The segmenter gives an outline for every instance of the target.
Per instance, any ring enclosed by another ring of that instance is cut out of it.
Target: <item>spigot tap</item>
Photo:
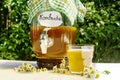
[[[47,49],[49,45],[48,41],[49,43],[48,33],[47,35],[48,30],[52,29],[50,27],[46,27],[42,32],[40,36],[40,45],[42,53],[42,54],[46,54],[47,53]]]

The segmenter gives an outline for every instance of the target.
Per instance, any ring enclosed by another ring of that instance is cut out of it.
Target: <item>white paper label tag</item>
[[[38,16],[38,20],[42,26],[50,27],[54,27],[59,26],[63,23],[61,14],[59,12],[53,11],[47,11],[42,13]]]

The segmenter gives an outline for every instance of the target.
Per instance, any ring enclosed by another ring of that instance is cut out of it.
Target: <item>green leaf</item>
[[[10,46],[9,45],[8,49],[12,49],[14,47]]]
[[[111,72],[107,70],[103,71],[103,73],[109,75]]]

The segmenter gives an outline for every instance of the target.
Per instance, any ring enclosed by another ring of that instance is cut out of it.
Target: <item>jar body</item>
[[[75,43],[76,29],[75,27],[69,26],[61,26],[53,27],[49,30],[48,30],[47,34],[48,36],[48,40],[49,46],[47,48],[47,53],[43,54],[41,48],[40,43],[41,45],[40,38],[41,40],[40,36],[42,35],[42,31],[46,28],[44,26],[40,26],[34,25],[33,26],[32,25],[30,29],[30,33],[33,49],[33,51],[37,54],[39,58],[61,58],[66,57],[66,45],[69,44],[73,44]]]
[[[75,43],[76,31],[76,27],[74,27],[67,25],[62,24],[62,25],[54,27],[52,27],[48,30],[47,31],[46,33],[43,37],[47,37],[45,36],[46,34],[47,36],[48,37],[42,40],[44,41],[48,41],[46,42],[41,42],[42,38],[41,37],[46,28],[46,26],[42,26],[38,24],[40,23],[37,21],[36,22],[36,18],[32,20],[34,21],[33,22],[30,28],[30,35],[32,43],[32,47],[35,54],[37,54],[38,58],[38,59],[37,63],[39,68],[43,67],[43,68],[45,67],[49,69],[50,69],[54,68],[52,67],[56,65],[59,67],[62,59],[66,57],[67,57],[66,50],[67,43],[68,44],[73,44]],[[47,46],[46,49],[47,49],[46,53],[43,53],[42,49],[45,49],[42,47],[44,47],[47,42]],[[43,46],[40,45],[43,44]],[[48,40],[45,40],[46,39]]]

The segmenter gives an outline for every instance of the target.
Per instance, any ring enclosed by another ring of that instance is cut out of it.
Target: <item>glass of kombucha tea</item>
[[[85,67],[87,67],[91,66],[92,62],[93,55],[94,49],[94,45],[79,45],[73,44],[75,45],[71,44],[73,45],[68,45],[67,50],[68,63],[70,71],[71,71],[71,73],[79,74],[80,72],[84,70]]]

